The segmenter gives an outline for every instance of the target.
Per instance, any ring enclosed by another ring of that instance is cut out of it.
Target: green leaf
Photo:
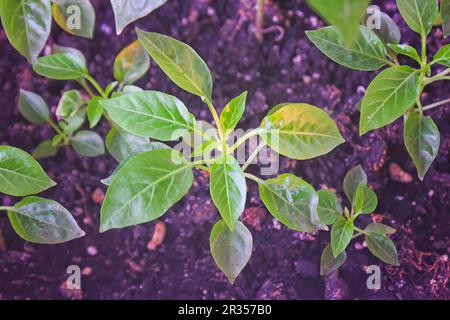
[[[105,91],[105,95],[109,97],[112,93],[115,88],[116,90],[116,88],[119,84],[119,82],[118,81],[114,81],[110,83],[106,86]]]
[[[401,38],[401,34],[400,30],[398,26],[395,22],[390,16],[383,12],[379,11],[379,7],[375,6],[370,6],[367,12],[364,20],[364,24],[370,28],[385,44],[396,44],[400,43]],[[376,24],[379,22],[379,25]],[[378,11],[378,13],[375,12]],[[379,21],[376,20],[379,19]]]
[[[79,50],[71,47],[67,47],[58,45],[55,44],[53,47],[53,53],[56,54],[61,53],[65,54],[66,53],[71,54],[77,56],[80,61],[81,61],[83,65],[87,65],[85,57],[83,53]]]
[[[65,134],[70,136],[71,135],[77,131],[83,124],[85,120],[86,114],[86,108],[80,108],[73,116],[66,118],[65,118],[61,121],[58,122],[59,127],[63,130]]]
[[[443,19],[442,25],[444,36],[444,37],[448,37],[450,34],[450,0],[442,0],[441,3],[441,13],[442,21]]]
[[[91,98],[87,104],[87,109],[86,107],[87,115],[90,126],[91,129],[95,127],[98,124],[102,117],[103,113],[103,108],[101,104],[99,102],[102,98],[98,96],[94,96],[96,97]]]
[[[355,205],[356,191],[358,187],[361,183],[365,185],[367,184],[367,176],[363,169],[361,165],[359,165],[349,170],[344,178],[343,183],[343,187],[345,195],[352,205]]]
[[[377,234],[384,235],[394,234],[396,231],[397,230],[393,228],[384,224],[378,223],[370,223],[369,226],[368,224],[364,230],[364,231],[368,233],[373,233]]]
[[[39,58],[33,66],[33,70],[40,75],[51,79],[60,80],[75,80],[83,77],[89,74],[86,66],[83,60],[81,60],[79,56],[71,53],[57,53]]]
[[[54,147],[58,147],[59,149],[60,145],[60,144],[63,140],[63,136],[58,134],[58,135],[53,136],[52,141],[51,139],[52,143],[52,144]]]
[[[431,31],[434,22],[438,14],[438,0],[397,0],[397,6],[402,16],[410,28],[414,31],[420,34],[427,35]]]
[[[173,82],[183,89],[193,94],[197,95],[210,102],[213,88],[211,73],[207,65],[202,59],[191,47],[184,43],[170,37],[161,34],[148,32],[136,28],[139,40],[144,47],[159,66]]]
[[[377,206],[378,202],[376,194],[374,191],[367,187],[365,182],[361,182],[356,191],[355,200],[355,214],[369,214],[374,212]]]
[[[168,0],[142,0],[138,1],[116,0],[111,0],[111,4],[114,12],[115,22],[117,35],[121,34],[124,28],[131,23],[149,14],[164,4]]]
[[[224,220],[219,220],[213,227],[210,237],[210,243],[211,253],[216,264],[219,268],[226,276],[231,284],[233,284],[238,276],[249,261],[252,253],[253,241],[251,234],[242,222],[237,222],[236,226],[232,232],[228,227]]]
[[[64,93],[59,102],[56,111],[56,115],[60,117],[64,117],[64,118],[73,116],[85,103],[85,102],[81,96],[80,92],[77,90],[69,90]]]
[[[367,27],[360,26],[359,34],[354,45],[350,47],[347,47],[337,28],[333,26],[306,32],[308,37],[318,49],[335,62],[351,69],[366,71],[376,70],[384,66],[388,63],[386,56],[387,52],[383,43],[377,35]]]
[[[58,147],[54,146],[52,141],[50,140],[45,140],[39,144],[33,152],[32,155],[35,159],[39,159],[51,157],[56,155],[59,149]]]
[[[366,235],[366,240],[369,251],[375,256],[386,263],[393,265],[398,266],[399,264],[396,247],[392,240],[385,236],[373,233],[369,233],[371,234]]]
[[[341,253],[335,258],[333,255],[332,249],[330,244],[328,244],[324,249],[321,256],[320,269],[320,273],[321,275],[325,275],[330,273],[336,270],[343,265],[347,258],[347,255],[345,251]]]
[[[106,184],[104,185],[110,186],[115,176],[124,165],[129,161],[136,156],[141,153],[158,149],[169,149],[171,148],[167,145],[163,143],[159,142],[150,142],[147,144],[143,145],[138,149],[130,153],[127,157],[122,160],[110,176],[106,178],[101,180],[101,183]]]
[[[115,59],[114,64],[114,75],[115,79],[121,82],[128,83],[132,83],[136,81],[146,74],[150,67],[150,59],[146,51],[142,46],[139,41],[135,41],[120,52]]]
[[[358,29],[360,21],[363,19],[366,10],[370,2],[369,0],[308,0],[310,7],[314,10],[325,20],[330,24],[335,26],[339,31],[345,41],[346,45],[349,46],[353,44],[358,35]]]
[[[399,45],[401,44],[388,44],[389,48],[390,48],[395,52],[409,57],[413,59],[419,63],[420,65],[421,63],[421,59],[417,51],[414,47],[405,44]]]
[[[41,96],[35,93],[21,89],[19,95],[19,110],[22,115],[30,122],[37,124],[43,124],[50,120],[50,115],[48,106]]]
[[[44,47],[50,33],[51,23],[51,8],[49,0],[9,0],[5,1],[0,1],[0,12],[3,28],[12,46],[31,62],[35,61]]]
[[[6,146],[0,146],[0,192],[3,193],[14,196],[25,196],[42,192],[57,184],[47,176],[38,162],[29,154],[17,148]]]
[[[42,244],[57,244],[67,242],[84,236],[85,232],[81,230],[72,216],[66,209],[57,202],[38,197],[32,196],[24,199],[12,207],[8,212],[9,219],[13,228],[18,235],[25,240],[30,242]]]
[[[445,66],[450,68],[450,44],[447,44],[439,49],[439,50],[436,54],[433,59],[434,62]]]
[[[347,221],[343,218],[341,218],[332,226],[331,233],[331,244],[333,255],[336,259],[342,252],[344,252],[347,247],[352,239],[354,231],[354,226],[352,221]]]
[[[83,130],[78,132],[77,132],[75,136],[71,138],[70,143],[74,150],[79,154],[83,156],[90,157],[95,157],[104,154],[104,146],[102,138],[94,131]]]
[[[105,141],[107,149],[115,159],[120,163],[133,153],[140,151],[148,150],[147,146],[152,145],[151,144],[148,138],[141,137],[130,134],[119,128],[112,127],[108,133]]]
[[[309,232],[320,230],[327,230],[326,226],[321,224],[317,211],[317,207],[319,200],[318,196],[314,188],[303,180],[291,174],[283,174],[274,179],[270,179],[259,183],[259,193],[262,200],[269,211],[275,218],[288,227],[296,231]]]
[[[364,97],[361,110],[360,123],[360,136],[372,130],[386,126],[405,114],[408,109],[413,105],[420,92],[420,81],[419,72],[408,66],[402,66],[400,67],[393,67],[383,71],[372,81],[367,90]]]
[[[173,96],[161,92],[153,91],[144,91],[126,94],[115,98],[99,101],[106,110],[114,122],[127,131],[135,135],[145,137],[149,137],[163,141],[172,141],[177,139],[186,133],[194,130],[195,124],[195,119],[193,115],[189,113],[186,107],[180,100]]]
[[[211,167],[210,180],[210,193],[213,201],[223,219],[231,230],[233,230],[239,218],[242,214],[245,208],[247,188],[244,174],[236,159],[229,155],[218,157]]]
[[[106,194],[101,211],[101,220],[100,233],[113,228],[120,228],[152,221],[161,216],[187,193],[193,183],[192,163],[188,162],[179,152],[171,149],[160,149],[141,153],[129,160],[116,174]]]
[[[274,150],[283,155],[294,159],[301,160],[309,159],[326,154],[344,142],[345,142],[340,133],[336,125],[328,114],[324,111],[318,108],[308,104],[292,103],[283,106],[275,112],[270,114],[264,118],[260,126],[262,139]]]
[[[198,147],[191,153],[191,157],[200,157],[207,156],[207,158],[209,158],[208,154],[209,154],[214,150],[221,146],[221,142],[216,140],[208,140],[202,144]]]
[[[247,96],[248,92],[243,92],[243,93],[229,102],[224,108],[220,115],[220,120],[223,130],[230,131],[234,129],[240,120],[245,110]]]
[[[64,30],[70,34],[86,38],[92,39],[95,26],[95,12],[94,8],[89,0],[53,0],[52,8],[52,12],[55,22]]]
[[[182,138],[183,142],[187,144],[187,145],[195,150],[198,148],[206,141],[217,140],[215,141],[219,141],[217,128],[208,122],[201,120],[195,121],[195,128],[196,128],[195,132],[189,132],[183,135]]]
[[[330,191],[325,190],[321,190],[317,192],[319,200],[317,211],[320,221],[326,225],[330,225],[334,223],[337,219],[342,211],[342,208],[337,198],[335,193]]]
[[[439,152],[440,138],[439,130],[433,120],[430,116],[424,116],[417,112],[412,112],[405,121],[404,130],[404,141],[409,154],[414,162],[418,172],[419,178],[422,180]]]

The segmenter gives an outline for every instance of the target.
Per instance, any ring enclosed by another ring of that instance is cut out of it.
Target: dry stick
[[[263,43],[264,37],[263,29],[264,27],[264,12],[265,0],[257,0],[256,9],[256,28],[255,33],[257,40],[259,43]]]

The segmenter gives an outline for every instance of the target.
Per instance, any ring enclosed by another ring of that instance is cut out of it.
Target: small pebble
[[[98,251],[96,247],[94,246],[90,246],[87,248],[87,252],[90,256],[94,256],[97,255]]]
[[[103,202],[105,195],[103,190],[99,188],[96,188],[92,194],[91,197],[94,202],[98,204],[101,204]]]

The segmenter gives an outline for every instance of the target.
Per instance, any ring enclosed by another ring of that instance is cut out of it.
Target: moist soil
[[[77,47],[85,54],[91,72],[104,86],[113,80],[112,69],[114,56],[137,37],[132,26],[169,35],[193,46],[209,65],[214,77],[214,102],[220,108],[244,90],[249,92],[247,111],[239,126],[244,129],[256,127],[271,107],[283,102],[304,102],[318,106],[330,112],[347,142],[327,155],[308,161],[281,160],[279,171],[293,173],[318,187],[335,188],[343,200],[341,183],[346,171],[358,164],[362,164],[379,198],[377,213],[363,218],[362,225],[376,220],[391,225],[398,230],[392,237],[397,247],[401,266],[389,266],[379,261],[368,252],[363,239],[354,240],[347,251],[348,259],[339,271],[325,278],[319,275],[320,253],[329,240],[329,233],[306,234],[292,231],[276,222],[268,213],[259,199],[256,185],[250,181],[244,221],[254,237],[254,249],[250,262],[234,284],[230,285],[215,265],[209,251],[209,236],[212,226],[219,216],[210,199],[208,178],[199,170],[189,194],[172,208],[159,221],[99,234],[99,211],[105,188],[99,181],[111,173],[117,165],[112,157],[82,158],[69,149],[61,150],[55,157],[41,161],[44,169],[59,184],[42,195],[58,201],[70,210],[87,234],[84,238],[61,245],[36,245],[25,242],[14,233],[5,214],[0,217],[0,299],[449,299],[450,203],[450,120],[447,108],[442,107],[430,112],[441,131],[441,151],[424,181],[420,182],[403,144],[402,121],[359,138],[358,131],[359,114],[355,107],[375,73],[357,72],[341,67],[325,57],[306,38],[305,31],[325,25],[301,0],[269,1],[266,12],[264,43],[259,44],[254,37],[254,0],[229,1],[219,0],[171,0],[158,10],[129,27],[119,36],[115,35],[113,14],[108,1],[94,1],[97,17],[94,41],[70,36],[54,24],[45,53],[50,53],[53,44]],[[33,73],[31,67],[8,43],[4,31],[0,28],[0,143],[19,147],[30,152],[42,141],[52,136],[50,127],[31,125],[18,112],[17,99],[20,88],[38,92],[55,109],[63,90],[77,87],[76,83],[47,80]],[[180,90],[154,64],[150,71],[138,84],[147,89],[158,90],[178,96],[198,118],[213,121],[200,99]],[[377,1],[379,5],[397,21],[403,32],[403,42],[419,47],[419,36],[408,29],[398,13],[394,1]],[[68,265],[79,265],[82,270],[82,290],[72,291],[65,289]],[[423,94],[426,104],[447,98],[450,87],[447,83],[436,83]],[[367,290],[367,266],[374,264],[381,266],[381,290]],[[435,28],[430,36],[429,51],[433,53],[446,42],[440,29]],[[11,205],[21,199],[1,195],[0,203]],[[96,130],[104,137],[110,126],[105,122]]]

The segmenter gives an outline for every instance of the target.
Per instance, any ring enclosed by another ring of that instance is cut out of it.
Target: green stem
[[[63,137],[64,143],[64,145],[69,145],[70,143],[69,137],[63,132],[53,120],[49,119],[47,122],[59,135]]]
[[[0,206],[0,211],[11,211],[12,207],[4,206]]]
[[[250,131],[240,138],[230,149],[230,153],[234,152],[241,144],[245,143],[245,141],[256,135],[260,134],[262,130],[258,128]]]
[[[245,177],[254,181],[259,184],[263,184],[265,183],[264,180],[261,179],[257,177],[256,176],[249,173],[244,173]]]
[[[422,57],[422,67],[427,65],[427,53],[426,49],[427,43],[427,38],[426,34],[422,34],[421,37],[422,47],[421,51]]]
[[[102,98],[106,99],[108,98],[106,94],[102,88],[96,80],[89,75],[86,75],[85,77],[94,87],[97,91],[102,97]]]
[[[444,105],[448,103],[450,103],[450,98],[444,100],[425,106],[423,106],[422,109],[424,111],[430,110],[440,106]]]
[[[243,171],[245,171],[248,167],[253,161],[256,158],[259,153],[266,145],[264,142],[261,142],[255,149],[244,164],[243,163],[242,170]]]
[[[355,226],[354,225],[354,230],[360,233],[361,234],[367,234],[365,231]]]
[[[199,165],[195,165],[196,168],[209,172],[210,172],[210,168],[209,168],[206,166],[198,164]]]
[[[86,82],[87,81],[83,78],[79,83],[90,96],[93,97],[95,96],[95,93],[94,93]]]
[[[425,84],[427,85],[437,81],[444,80],[448,80],[449,78],[450,77],[446,77],[449,73],[450,75],[450,68],[447,69],[441,72],[430,78],[425,79]]]

